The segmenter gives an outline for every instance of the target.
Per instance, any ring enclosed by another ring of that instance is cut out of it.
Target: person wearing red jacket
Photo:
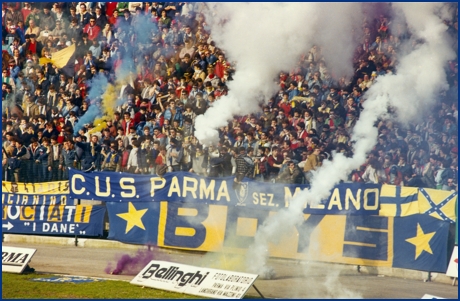
[[[268,158],[267,160],[268,166],[268,171],[269,180],[270,180],[277,177],[284,160],[283,156],[280,153],[280,149],[277,147],[273,147],[272,150],[271,154]]]
[[[135,113],[133,120],[133,121],[135,125],[139,124],[141,120],[141,118],[142,114],[145,118],[146,116],[146,107],[144,106],[145,107],[140,107],[139,111]]]
[[[83,28],[83,32],[88,34],[88,39],[92,41],[93,40],[97,39],[101,30],[99,26],[96,25],[96,20],[94,17],[90,17],[90,20],[88,24]]]
[[[129,128],[135,126],[134,120],[130,118],[132,117],[131,116],[129,112],[124,112],[123,117],[124,115],[124,118],[122,122],[121,121],[121,126],[123,130],[123,134],[126,136],[129,132]]]
[[[107,14],[107,15],[111,17],[108,18],[108,22],[112,25],[113,28],[117,28],[118,27],[118,23],[119,19],[120,19],[119,14],[117,10],[114,10],[111,15]]]
[[[23,3],[23,5],[24,6],[21,10],[21,12],[23,16],[23,20],[27,20],[27,18],[31,12],[32,10],[31,4],[28,2],[27,2]]]
[[[108,16],[112,16],[114,11],[116,10],[118,2],[105,2],[105,14]]]
[[[283,111],[284,112],[286,116],[290,114],[292,107],[288,99],[289,94],[287,92],[283,92],[283,97],[282,99],[278,104],[279,109]]]
[[[225,61],[225,58],[223,54],[221,53],[218,55],[218,59],[215,64],[214,71],[215,75],[219,77],[219,78],[223,78],[224,76],[224,71],[231,66]]]

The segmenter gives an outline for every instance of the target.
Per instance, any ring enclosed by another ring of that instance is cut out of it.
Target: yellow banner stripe
[[[175,235],[180,236],[189,236],[191,237],[195,235],[196,234],[196,230],[192,228],[178,227],[176,227],[175,231]]]
[[[370,247],[374,248],[377,246],[374,244],[363,243],[355,242],[351,242],[345,241],[344,244],[351,245],[361,246],[366,247]]]
[[[365,231],[380,232],[385,232],[385,233],[389,231],[385,229],[377,229],[373,228],[361,227],[357,226],[356,229],[358,230]]]
[[[380,216],[387,216],[392,217],[396,216],[397,209],[397,205],[395,204],[380,204],[380,208],[379,213]]]
[[[382,185],[381,187],[380,196],[383,197],[396,197],[396,186],[392,185]]]

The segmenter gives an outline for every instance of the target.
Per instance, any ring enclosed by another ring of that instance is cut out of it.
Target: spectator
[[[86,172],[88,171],[97,170],[100,164],[100,160],[101,152],[102,148],[98,142],[99,139],[97,135],[91,135],[91,142],[83,142],[81,136],[78,136],[76,140],[76,146],[82,150],[82,157],[80,157],[81,165],[81,169]]]
[[[437,172],[435,177],[436,187],[438,189],[446,190],[450,190],[451,187],[450,187],[448,182],[454,178],[454,173],[452,169],[450,167],[450,161],[445,159],[440,161],[441,163],[440,167]]]
[[[33,158],[35,162],[35,174],[37,175],[38,181],[39,182],[46,182],[50,181],[50,177],[49,177],[51,174],[48,169],[49,164],[48,161],[48,157],[50,153],[49,138],[45,137],[44,137],[40,146],[35,150],[35,154]]]
[[[87,7],[85,3],[80,3],[79,7],[80,9],[79,13],[76,14],[75,17],[78,21],[79,24],[83,27],[84,27],[90,22],[91,14],[87,11]],[[73,10],[75,12],[76,11],[71,9],[71,15]]]
[[[392,156],[383,152],[383,150],[379,150],[379,157],[378,159],[380,163],[381,163],[386,175],[386,184],[396,185],[399,186],[403,180],[403,177],[397,166],[394,164]],[[384,154],[383,161],[380,160],[380,159],[380,154]]]
[[[180,164],[182,160],[183,155],[183,151],[179,144],[178,140],[172,137],[169,141],[169,146],[166,155],[166,160],[165,164],[167,165],[168,169],[169,172],[173,172],[180,171]]]
[[[267,160],[268,166],[267,165],[268,180],[271,180],[277,177],[279,173],[281,167],[283,163],[284,158],[282,156],[279,152],[280,151],[278,147],[273,147],[270,155]]]
[[[41,17],[40,26],[40,27],[43,31],[45,29],[49,30],[53,30],[55,26],[55,21],[54,16],[55,15],[51,14],[51,10],[49,6],[47,4],[43,9],[43,13]]]
[[[383,170],[380,163],[379,162],[376,158],[369,158],[369,163],[366,168],[363,175],[362,176],[363,180],[367,183],[373,183],[375,184],[384,183],[386,180],[385,172]]]
[[[87,33],[88,34],[88,38],[90,41],[98,39],[101,29],[100,27],[96,25],[96,18],[94,17],[90,17],[89,22],[83,29],[83,33]]]
[[[404,186],[411,187],[424,187],[424,183],[422,180],[421,176],[415,174],[409,175],[411,174],[405,174],[404,177]]]
[[[169,146],[172,139],[179,141],[177,147],[183,154],[179,170],[189,170],[205,176],[208,170],[212,176],[228,175],[229,170],[233,169],[237,155],[230,147],[244,147],[255,163],[254,172],[259,180],[269,180],[269,172],[278,177],[281,162],[269,164],[270,148],[282,148],[287,157],[301,162],[302,170],[311,163],[304,155],[316,148],[321,148],[320,155],[331,155],[333,149],[351,156],[353,149],[350,135],[363,109],[364,91],[395,65],[395,49],[410,37],[403,37],[401,41],[395,40],[387,21],[382,28],[365,26],[363,35],[369,41],[355,53],[355,75],[349,79],[336,77],[322,56],[321,47],[315,46],[299,60],[297,66],[288,72],[281,70],[278,91],[258,113],[235,117],[234,122],[220,129],[221,144],[210,151],[193,138],[195,117],[202,114],[218,100],[228,93],[227,82],[232,80],[233,68],[208,32],[209,28],[203,16],[194,12],[199,6],[187,4],[167,3],[163,4],[117,3],[109,2],[93,6],[92,16],[83,2],[63,10],[56,4],[49,14],[50,6],[22,4],[19,9],[4,11],[9,14],[4,23],[4,46],[2,82],[2,99],[17,101],[16,119],[10,111],[5,117],[4,126],[29,149],[33,139],[44,140],[51,137],[46,124],[53,123],[52,131],[64,146],[69,139],[83,144],[85,138],[77,138],[72,135],[79,122],[91,114],[96,91],[93,78],[101,73],[116,90],[113,94],[119,104],[110,126],[91,133],[103,137],[97,140],[99,146],[107,146],[107,154],[113,137],[120,153],[120,170],[125,172],[133,139],[139,135],[138,165],[141,173],[156,173],[156,159],[165,165],[157,165],[161,175],[166,173],[166,150],[162,161],[160,146]],[[412,170],[421,175],[426,187],[433,187],[437,161],[429,158],[433,153],[457,165],[458,160],[453,148],[457,146],[457,109],[450,99],[456,99],[456,67],[450,61],[446,68],[450,87],[444,96],[440,95],[439,109],[435,109],[423,122],[411,124],[411,130],[407,134],[399,125],[383,120],[384,126],[379,126],[379,141],[375,148],[385,166],[385,182],[397,185],[402,181],[402,172]],[[40,65],[39,60],[72,44],[76,44],[75,70],[55,68],[51,65]],[[79,166],[88,152],[77,146],[74,150]],[[94,170],[101,170],[104,160],[98,152],[100,159]],[[221,169],[212,167],[211,162],[222,160]],[[88,127],[76,131],[89,137]],[[23,16],[16,21],[10,16],[18,13]],[[146,13],[146,18],[139,29],[141,16]],[[362,181],[356,172],[351,179]],[[102,108],[106,107],[109,98],[104,98]],[[398,164],[399,157],[404,157],[405,162]],[[15,60],[10,69],[9,60]],[[416,157],[418,165],[412,166]],[[22,121],[22,115],[30,119]],[[143,132],[147,125],[150,131]]]
[[[313,149],[313,151],[308,157],[305,163],[303,171],[304,171],[305,178],[308,184],[309,183],[310,183],[312,179],[313,175],[313,171],[317,169],[322,165],[322,161],[320,157],[321,150],[317,147],[317,148]]]
[[[29,25],[26,31],[25,30],[25,34],[31,36],[33,33],[35,36],[35,37],[39,36],[40,32],[40,27],[39,29],[37,22],[36,24],[36,19],[32,19],[29,21],[25,23]]]
[[[286,164],[287,166],[278,176],[276,181],[281,183],[294,184],[304,184],[304,177],[303,173],[297,165],[292,161],[288,161]]]
[[[58,143],[57,139],[58,139],[56,135],[54,135],[50,137],[51,144],[50,145],[50,152],[48,156],[48,171],[50,174],[50,180],[53,181],[58,181],[62,180],[62,165],[63,159],[61,158],[62,154],[62,145]]]
[[[61,153],[59,165],[61,166],[62,170],[62,179],[64,180],[68,179],[68,174],[69,168],[76,168],[77,166],[77,161],[76,154],[74,146],[74,142],[71,140],[65,140],[63,144],[63,147]]]
[[[29,15],[32,11],[33,10],[30,4],[31,3],[25,2],[23,4],[23,9],[22,7],[21,12],[23,16],[23,20],[27,20]]]
[[[235,160],[236,167],[235,172],[235,177],[236,175],[235,181],[240,184],[244,177],[253,178],[254,176],[253,171],[254,173],[254,163],[250,157],[246,154],[246,149],[243,147],[239,147],[238,150],[238,154]]]
[[[96,6],[94,15],[96,22],[95,22],[97,26],[101,29],[105,28],[108,23],[109,25],[106,15],[102,13],[102,8],[101,10],[100,6]]]

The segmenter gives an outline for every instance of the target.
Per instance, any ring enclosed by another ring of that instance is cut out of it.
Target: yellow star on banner
[[[126,234],[135,226],[136,226],[144,230],[145,230],[145,228],[143,224],[141,219],[148,209],[137,210],[131,202],[129,202],[128,208],[128,212],[119,214],[116,215],[127,221],[127,223],[125,233]]]
[[[422,251],[425,251],[431,254],[433,254],[429,243],[431,239],[435,234],[437,232],[433,232],[425,234],[419,223],[417,225],[417,232],[416,236],[408,239],[406,239],[406,241],[414,245],[416,248],[415,260],[421,255]]]

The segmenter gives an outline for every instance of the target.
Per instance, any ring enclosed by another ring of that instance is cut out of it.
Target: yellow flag
[[[403,187],[392,185],[388,185],[384,184],[381,188],[380,195],[380,207],[379,214],[380,216],[397,217],[402,217],[420,213],[419,212],[419,202],[417,198],[418,194],[418,189],[413,187]]]
[[[74,53],[76,49],[76,48],[75,44],[72,44],[72,45],[68,47],[56,52],[51,55],[51,59],[45,58],[40,58],[39,62],[41,66],[42,65],[49,63],[53,64],[54,65],[59,68],[62,68],[66,66],[69,61],[69,60]]]
[[[457,192],[453,191],[438,190],[425,188],[420,188],[418,195],[419,205],[419,209],[420,213],[424,214],[428,214],[436,218],[454,223],[456,219],[456,212]]]

